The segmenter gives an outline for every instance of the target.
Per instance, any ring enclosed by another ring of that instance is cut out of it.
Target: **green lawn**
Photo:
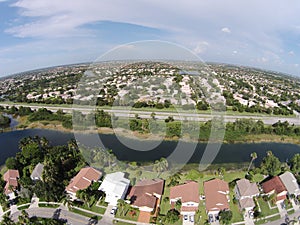
[[[270,209],[268,203],[263,200],[262,198],[259,198],[257,199],[261,209],[263,216],[266,216],[275,214],[279,212],[277,207],[272,209]]]
[[[270,222],[271,221],[275,221],[280,219],[280,215],[276,215],[276,216],[266,219],[262,219],[254,222],[255,224],[256,225],[264,224]]]
[[[171,207],[170,203],[169,201],[165,202],[164,199],[166,197],[168,197],[169,199],[170,195],[170,186],[169,188],[166,184],[165,186],[164,193],[161,199],[160,209],[160,213],[165,215]]]
[[[124,219],[128,220],[137,221],[137,220],[139,216],[139,210],[134,208],[130,208],[126,213],[125,215],[123,214],[122,209],[118,209],[117,212],[115,216],[117,218]],[[135,215],[132,215],[131,212],[135,212]]]
[[[84,205],[79,207],[96,213],[103,214],[105,213],[106,209],[101,207],[95,206],[97,205],[93,205],[90,207],[86,206],[88,205]]]
[[[18,206],[18,210],[22,210],[27,209],[29,208],[30,204],[27,205],[19,207]]]
[[[113,224],[124,225],[131,225],[135,223],[129,223],[115,220],[113,220]]]
[[[87,217],[91,218],[94,217],[96,216],[94,214],[85,212],[81,210],[75,208],[71,208],[70,211],[81,215]],[[97,218],[99,221],[102,217],[101,216],[97,216]]]
[[[238,204],[234,204],[233,202],[234,194],[233,190],[230,190],[230,200],[229,205],[230,203],[230,209],[232,212],[233,216],[231,222],[240,222],[244,220],[242,212],[239,209]]]
[[[58,208],[59,206],[59,204],[53,204],[39,203],[38,206],[41,207],[55,208]]]
[[[286,212],[289,214],[289,215],[294,213],[295,211],[296,210],[292,209]]]

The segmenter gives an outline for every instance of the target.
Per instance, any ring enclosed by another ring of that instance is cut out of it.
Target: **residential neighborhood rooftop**
[[[34,180],[36,179],[40,179],[42,178],[43,168],[44,170],[44,165],[42,163],[38,163],[35,167],[31,174],[30,178]]]
[[[151,180],[143,180],[139,182],[134,186],[132,188],[129,194],[130,199],[131,197],[132,205],[139,207],[141,207],[145,206],[150,208],[154,208],[157,200],[156,194],[161,196],[163,194],[164,184],[164,180],[160,179],[153,179]]]
[[[70,184],[66,187],[66,191],[69,192],[75,193],[75,195],[78,190],[82,190],[86,188],[90,185],[91,185],[92,181],[96,181],[100,179],[102,175],[103,174],[99,171],[91,167],[87,167],[82,169],[81,169],[77,175],[71,180]]]
[[[287,171],[286,172],[280,175],[279,177],[289,193],[290,194],[299,195],[300,193],[299,185],[296,178],[295,177],[291,172]]]
[[[265,193],[269,193],[273,191],[274,190],[277,194],[282,192],[286,191],[286,189],[280,178],[277,176],[274,177],[267,181],[263,183],[262,182],[262,187]]]
[[[181,202],[194,202],[199,203],[199,185],[197,182],[191,181],[189,181],[184,184],[176,186],[170,188],[170,199],[175,199],[180,198],[181,200]]]
[[[215,179],[204,182],[204,191],[206,199],[206,210],[209,211],[218,211],[226,209],[229,209],[229,206],[227,194],[229,193],[229,188],[228,183],[224,181],[217,178],[218,179]]]
[[[18,180],[16,180],[20,177],[19,175],[19,171],[17,170],[9,169],[5,174],[4,172],[3,178],[5,182],[6,180],[6,184],[4,190],[5,188],[5,194],[9,194],[15,189],[18,187]]]
[[[241,180],[236,181],[239,192],[239,194],[242,196],[253,196],[259,194],[259,191],[257,185],[255,183],[251,183],[249,180],[245,179],[241,179]]]

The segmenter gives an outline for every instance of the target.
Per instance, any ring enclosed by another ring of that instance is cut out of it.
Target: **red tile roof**
[[[131,200],[132,205],[136,206],[137,207],[141,207],[145,206],[154,209],[157,201],[158,199],[154,196],[157,195],[162,195],[164,187],[164,180],[160,179],[155,179],[151,180],[143,180],[139,182],[134,186],[131,189],[129,195],[128,195]]]
[[[85,189],[91,185],[92,181],[97,181],[101,178],[102,174],[101,172],[91,167],[87,167],[82,169],[81,169],[77,175],[71,180],[70,184],[66,187],[66,191],[71,192],[75,194],[78,190],[82,190]]]
[[[282,192],[286,191],[286,189],[280,178],[277,176],[276,176],[271,179],[263,183],[262,182],[262,187],[265,193],[269,193],[273,191],[275,191],[276,194],[278,194]]]
[[[198,209],[198,207],[183,206],[181,208],[181,212],[196,212]]]
[[[227,195],[226,193],[229,193],[229,188],[228,183],[222,180],[218,179],[214,179],[209,181],[204,182],[204,190],[206,205],[206,210],[209,211],[218,211],[226,209],[229,209],[229,205]]]
[[[181,198],[181,202],[183,203],[188,202],[194,202],[199,203],[199,185],[198,183],[193,181],[189,181],[184,184],[176,186],[170,188],[170,199],[174,199]]]
[[[10,193],[18,187],[18,183],[17,179],[21,176],[19,176],[19,171],[17,170],[13,170],[9,169],[3,176],[4,181],[6,181],[6,184],[4,190],[5,190],[5,194],[9,194]],[[11,189],[10,191],[11,188],[9,187],[12,187],[12,191]]]

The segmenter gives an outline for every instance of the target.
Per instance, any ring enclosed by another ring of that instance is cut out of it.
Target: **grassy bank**
[[[16,128],[17,130],[30,129],[47,129],[65,132],[75,132],[88,134],[89,133],[109,134],[113,134],[116,132],[120,135],[128,138],[142,140],[140,139],[149,140],[159,140],[163,139],[167,141],[178,141],[179,139],[178,137],[168,138],[163,136],[165,134],[153,134],[141,133],[137,131],[131,131],[127,129],[121,128],[117,128],[115,129],[106,127],[96,128],[88,128],[80,130],[81,129],[72,130],[74,129],[68,129],[62,126],[62,123],[58,121],[43,121],[29,122],[26,115],[22,117],[18,117],[17,120],[19,124]],[[300,144],[300,138],[297,136],[277,135],[273,134],[248,134],[241,136],[235,136],[235,139],[231,140],[223,140],[223,143],[228,143],[232,144],[237,143],[259,143],[268,142],[279,143]],[[206,143],[208,140],[203,140],[199,141],[186,135],[180,139],[189,142],[195,142]],[[11,130],[7,130],[8,133]],[[194,133],[192,136],[196,136]],[[201,129],[200,134],[201,136]]]

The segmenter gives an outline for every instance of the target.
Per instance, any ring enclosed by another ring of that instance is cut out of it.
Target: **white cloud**
[[[230,59],[232,63],[236,62],[247,65],[251,59],[256,62],[278,66],[270,63],[282,62],[281,55],[283,55],[282,50],[286,52],[284,40],[279,33],[300,33],[300,21],[299,17],[300,5],[300,0],[291,0],[288,4],[279,1],[275,3],[271,0],[262,1],[258,0],[248,1],[231,0],[223,1],[214,0],[208,1],[187,0],[177,1],[175,5],[169,0],[164,1],[156,0],[149,1],[145,0],[132,0],[125,3],[123,0],[64,0],[17,0],[12,6],[17,8],[21,19],[5,30],[7,33],[19,37],[29,37],[43,40],[61,38],[82,38],[82,40],[92,38],[95,34],[93,28],[86,26],[101,21],[109,21],[133,24],[161,30],[163,34],[158,34],[158,39],[162,39],[175,42],[189,47],[197,54],[202,54],[212,59],[223,61]],[[266,51],[273,52],[280,59],[263,53]],[[109,41],[110,37],[105,37],[105,29],[103,39]],[[61,40],[61,44],[67,43],[68,39]],[[226,33],[231,35],[220,35],[220,31]],[[208,40],[209,44],[205,42],[198,40]],[[280,12],[270,14],[269,11]],[[239,54],[234,53],[236,50]]]
[[[231,33],[231,30],[227,27],[225,27],[221,29],[222,32],[227,33]]]
[[[292,56],[296,55],[295,54],[294,51],[289,51],[289,53],[288,54]]]
[[[208,42],[204,41],[200,41],[202,42],[198,42],[196,46],[193,50],[194,53],[196,54],[200,54],[204,53],[207,49],[209,45]]]

